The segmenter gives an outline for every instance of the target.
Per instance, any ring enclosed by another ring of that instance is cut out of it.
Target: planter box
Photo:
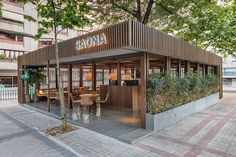
[[[219,93],[216,93],[211,95],[197,100],[169,110],[155,115],[150,114],[146,114],[146,129],[157,131],[159,131],[183,119],[188,116],[198,112],[212,105],[217,103],[219,100]]]

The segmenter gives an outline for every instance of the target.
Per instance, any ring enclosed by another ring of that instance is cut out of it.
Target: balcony
[[[0,69],[9,70],[16,70],[17,68],[17,62],[15,61],[4,60],[0,60]]]
[[[1,38],[0,36],[0,42],[9,43],[14,44],[23,45],[24,44],[23,41],[17,41],[9,39]]]
[[[23,25],[24,27],[23,23],[16,22],[9,20],[4,19],[0,19],[0,30],[8,31],[11,32],[24,33],[24,29]]]
[[[24,51],[24,46],[23,42],[17,41],[8,40],[0,39],[0,49],[4,49],[15,50]]]
[[[3,0],[3,4],[2,11],[7,10],[5,11],[15,12],[15,13],[23,15],[24,13],[24,9],[22,4],[17,4],[10,2],[8,1],[10,0]]]
[[[24,16],[18,13],[11,12],[6,10],[2,10],[2,18],[5,19],[6,19],[18,22],[23,23],[25,21]]]
[[[3,0],[4,4],[4,5],[9,5],[13,7],[22,8],[22,11],[24,6],[21,2],[20,4],[17,0],[14,1],[10,0]],[[9,7],[10,6],[8,6],[8,7]]]

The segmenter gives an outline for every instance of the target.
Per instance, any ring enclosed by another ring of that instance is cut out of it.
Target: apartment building
[[[12,87],[17,86],[17,57],[21,55],[46,46],[50,45],[54,43],[53,38],[53,31],[46,35],[42,36],[42,38],[37,41],[34,40],[33,37],[37,32],[38,27],[38,23],[34,21],[28,19],[38,19],[38,15],[34,5],[30,4],[26,4],[24,5],[18,2],[18,0],[3,0],[2,16],[0,19],[0,87]],[[59,34],[58,39],[60,41],[66,40],[83,34],[90,30],[90,27],[88,27],[83,30],[64,30]]]
[[[230,57],[225,58],[223,61],[223,84],[225,89],[236,89],[236,58],[230,56]]]

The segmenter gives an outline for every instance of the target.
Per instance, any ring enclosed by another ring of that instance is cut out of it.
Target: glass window
[[[226,76],[236,76],[236,68],[224,68],[223,71],[223,75]]]
[[[52,45],[52,41],[49,41],[39,40],[39,47],[47,46]]]
[[[23,36],[21,35],[11,34],[3,32],[0,32],[0,38],[3,39],[15,41],[19,41],[23,42]]]
[[[223,85],[227,86],[231,86],[232,84],[232,79],[223,79]]]

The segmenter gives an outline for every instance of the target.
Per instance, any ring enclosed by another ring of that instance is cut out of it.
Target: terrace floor
[[[67,113],[68,121],[74,124],[84,127],[88,129],[114,138],[124,142],[131,143],[135,142],[137,140],[150,134],[152,132],[141,128],[139,115],[137,110],[136,112],[129,108],[125,108],[110,106],[106,105],[101,107],[101,116],[99,117],[95,115],[95,107],[90,113],[85,110],[79,111],[76,109],[71,109],[67,108]],[[39,101],[41,102],[34,103],[24,104],[24,106],[44,113],[59,119],[60,117],[60,105],[56,104],[51,104],[51,112],[47,112],[48,107],[46,101]]]

